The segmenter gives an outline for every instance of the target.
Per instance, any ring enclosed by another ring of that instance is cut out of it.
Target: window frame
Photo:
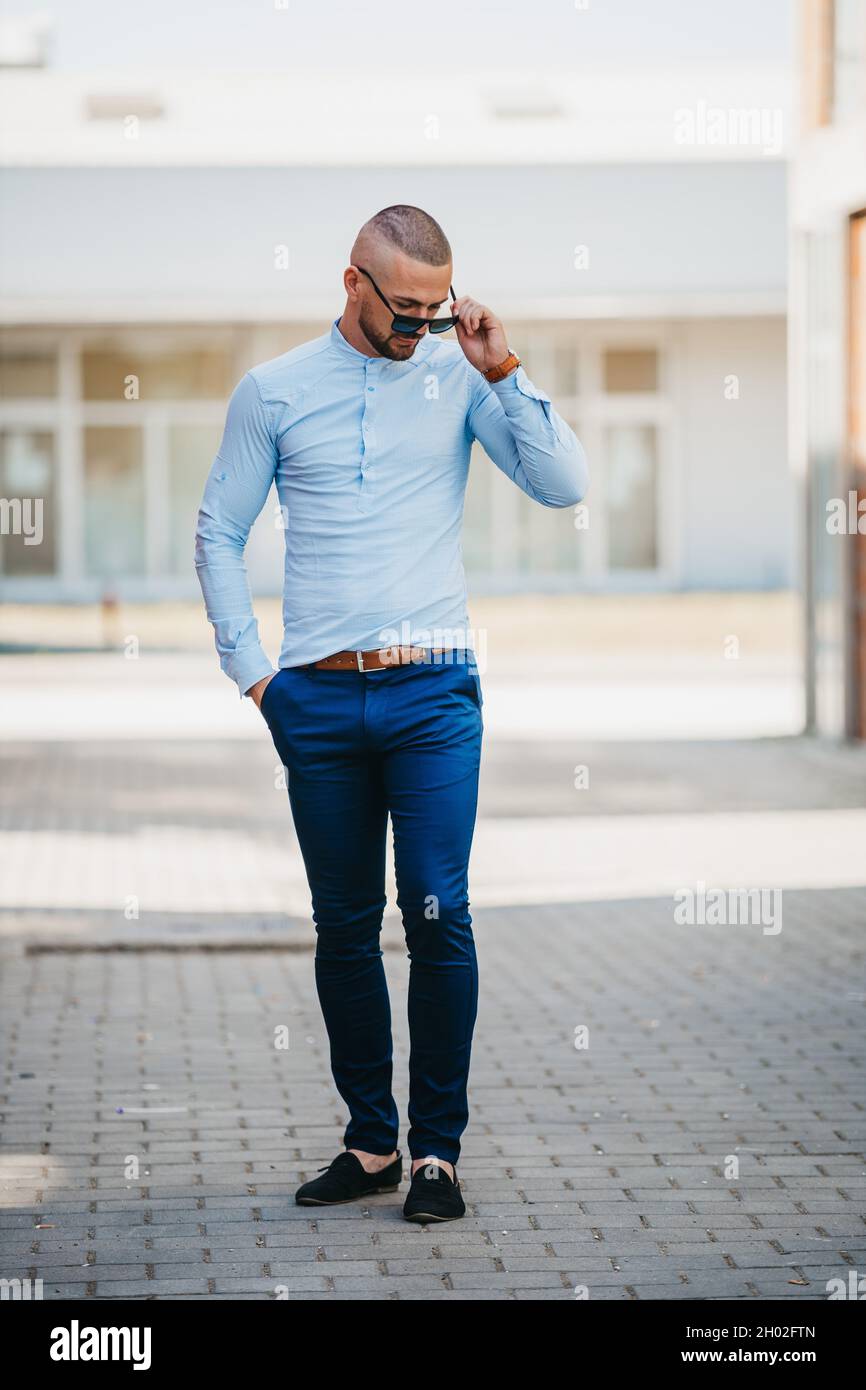
[[[526,353],[526,371],[537,386],[549,395],[558,413],[576,424],[576,432],[587,453],[591,485],[584,503],[589,511],[589,528],[574,533],[581,557],[571,572],[520,566],[524,530],[520,510],[524,506],[530,535],[542,542],[550,515],[501,476],[487,481],[493,562],[485,570],[474,566],[469,572],[469,585],[494,591],[514,591],[534,587],[547,591],[666,589],[677,586],[682,565],[679,492],[679,433],[674,404],[680,365],[675,324],[657,321],[580,321],[572,320],[516,321],[508,328],[513,347]],[[656,502],[658,564],[652,568],[611,568],[604,458],[605,431],[610,424],[645,424],[655,428],[657,451]],[[605,392],[603,382],[604,353],[612,349],[654,350],[658,359],[657,390],[649,392]],[[568,395],[553,391],[556,341],[565,339],[576,347],[575,393]],[[493,474],[499,474],[475,445],[471,468],[488,466]]]

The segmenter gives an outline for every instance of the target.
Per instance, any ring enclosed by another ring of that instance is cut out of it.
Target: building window
[[[83,396],[86,401],[115,401],[134,400],[149,401],[227,399],[233,387],[230,353],[222,350],[187,349],[149,351],[145,345],[128,350],[115,346],[106,347],[94,346],[84,350],[82,357]]]
[[[41,469],[46,530],[43,544],[26,549],[0,536],[0,573],[54,574],[89,595],[128,577],[130,593],[196,593],[193,554],[196,512],[224,427],[226,402],[244,370],[324,331],[321,324],[299,324],[242,329],[217,324],[207,331],[168,325],[85,328],[53,336],[5,330],[0,348],[0,417],[14,466],[32,480]],[[578,507],[547,508],[530,499],[474,447],[467,486],[462,547],[470,581],[498,588],[568,588],[621,576],[641,584],[662,576],[667,550],[658,534],[658,500],[669,483],[668,384],[662,325],[525,321],[516,323],[510,341],[533,381],[545,392],[584,445],[590,462],[591,491]],[[275,592],[280,582],[282,540],[267,510],[252,537],[247,560],[254,575],[258,534],[262,591]],[[61,518],[66,531],[54,540],[55,493],[60,479],[71,502]],[[55,459],[61,440],[69,442],[69,456]],[[3,472],[0,498],[12,490]]]
[[[605,392],[615,394],[624,393],[655,392],[658,388],[658,355],[655,349],[629,349],[617,348],[606,350],[603,355],[603,388]]]
[[[669,561],[659,529],[660,500],[670,483],[670,439],[664,423],[669,417],[662,330],[638,326],[632,337],[626,325],[525,322],[509,330],[509,340],[534,383],[549,395],[558,414],[570,425],[588,454],[591,490],[581,503],[564,508],[544,508],[515,487],[484,457],[479,445],[473,449],[464,514],[464,558],[470,583],[497,588],[543,587],[558,590],[621,576],[627,582],[649,583],[674,576],[663,573]]]
[[[27,577],[55,574],[56,554],[55,438],[52,432],[5,427],[0,433],[0,573],[8,577]]]
[[[586,560],[585,530],[576,528],[575,522],[578,508],[571,506],[556,509],[543,507],[527,498],[518,496],[518,568],[524,575],[577,576],[584,570]],[[580,440],[581,434],[579,423],[565,411],[559,411]]]
[[[168,562],[171,573],[188,576],[194,572],[194,540],[198,512],[207,476],[220,445],[222,431],[220,426],[189,424],[171,425],[169,432],[169,551]]]
[[[608,567],[613,570],[652,570],[658,566],[657,526],[658,458],[656,426],[647,424],[617,424],[608,426],[605,432],[605,471],[608,559]]]
[[[91,426],[84,429],[84,525],[86,570],[92,576],[114,579],[126,575],[143,575],[146,569],[145,548],[145,501],[142,430],[134,426]]]
[[[54,398],[57,394],[57,357],[53,352],[29,351],[5,345],[0,350],[0,399],[6,400],[19,399]]]
[[[576,342],[558,339],[555,343],[553,356],[554,360],[552,393],[558,399],[575,397],[578,393],[578,350]]]
[[[485,574],[495,569],[496,529],[492,514],[493,502],[493,466],[483,453],[481,446],[476,443],[472,445],[464,504],[462,538],[462,550],[465,568],[471,574]]]

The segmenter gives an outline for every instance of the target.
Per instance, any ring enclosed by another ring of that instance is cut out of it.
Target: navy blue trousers
[[[392,1093],[391,1013],[379,940],[384,907],[387,820],[392,819],[397,895],[409,957],[408,1019],[410,1034],[408,1149],[413,1159],[434,1155],[456,1164],[468,1117],[467,1084],[478,993],[478,971],[468,903],[468,863],[475,821],[482,728],[480,681],[472,652],[458,652],[454,657],[366,672],[318,670],[314,667],[282,668],[266,687],[261,709],[286,772],[291,809],[311,891],[316,937],[315,979],[329,1040],[332,1077],[351,1115],[344,1136],[345,1147],[385,1155],[397,1148],[399,1119]]]

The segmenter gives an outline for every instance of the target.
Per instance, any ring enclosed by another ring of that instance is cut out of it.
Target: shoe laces
[[[331,1173],[337,1181],[339,1187],[347,1192],[351,1189],[356,1173],[355,1164],[361,1164],[355,1155],[351,1155],[348,1151],[344,1151],[335,1158],[332,1163],[318,1169],[319,1173]]]
[[[339,1166],[344,1167],[348,1167],[348,1160],[354,1160],[354,1163],[360,1163],[356,1156],[351,1154],[347,1150],[342,1152],[329,1164],[317,1170],[320,1172],[326,1172]]]

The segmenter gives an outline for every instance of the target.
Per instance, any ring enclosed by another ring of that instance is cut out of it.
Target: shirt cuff
[[[489,383],[491,390],[501,397],[522,395],[527,398],[540,401],[544,404],[550,404],[550,398],[545,392],[534,386],[528,377],[523,366],[519,366],[500,382]]]
[[[261,646],[256,645],[235,653],[227,660],[225,667],[226,674],[237,683],[240,698],[244,697],[257,682],[275,673],[274,667]]]
[[[510,394],[518,390],[518,385],[517,378],[523,367],[519,366],[500,381],[488,383],[491,389],[498,395],[505,395]]]

